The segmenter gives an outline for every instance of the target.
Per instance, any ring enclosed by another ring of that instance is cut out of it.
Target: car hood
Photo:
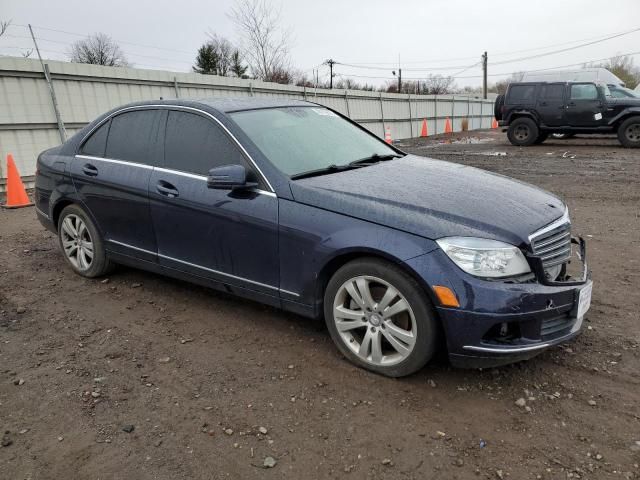
[[[500,240],[516,245],[526,243],[531,233],[562,216],[566,207],[559,198],[532,185],[479,169],[458,164],[411,155],[402,158],[352,170],[292,181],[291,188],[295,201],[397,229],[431,239],[449,236],[475,236]]]
[[[627,97],[623,98],[607,98],[607,104],[614,105],[619,105],[631,107],[636,107],[640,106],[640,98]]]

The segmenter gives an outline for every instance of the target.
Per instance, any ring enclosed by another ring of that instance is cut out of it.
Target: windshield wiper
[[[382,161],[386,161],[395,158],[399,158],[403,155],[393,154],[382,155],[376,154],[372,155],[358,160],[356,160],[344,165],[338,165],[334,164],[321,168],[295,174],[289,177],[294,180],[328,174],[363,167]]]
[[[395,158],[401,158],[403,155],[395,154],[387,154],[381,155],[376,153],[370,156],[366,157],[351,162],[348,164],[352,166],[359,165],[367,165],[377,163],[382,161],[386,161],[391,160]]]
[[[339,165],[333,164],[326,167],[321,168],[307,171],[292,175],[289,177],[293,180],[301,179],[306,178],[348,170],[354,168],[358,168],[358,165]]]

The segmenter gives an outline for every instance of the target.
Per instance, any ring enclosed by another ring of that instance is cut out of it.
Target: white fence
[[[316,89],[232,78],[186,73],[96,66],[53,61],[47,61],[61,116],[68,137],[100,114],[120,105],[135,101],[165,98],[197,98],[217,96],[263,96],[304,99],[330,107],[346,115],[381,137],[388,126],[394,140],[420,136],[423,119],[427,120],[429,135],[444,132],[446,118],[450,119],[454,131],[462,130],[462,122],[466,119],[470,130],[491,127],[493,116],[493,101],[463,96],[431,96],[381,93],[364,91]],[[61,143],[51,96],[40,64],[37,60],[2,56],[0,62],[0,189],[5,175],[4,160],[8,152],[13,154],[21,174],[29,179],[35,172],[35,162],[39,152]]]

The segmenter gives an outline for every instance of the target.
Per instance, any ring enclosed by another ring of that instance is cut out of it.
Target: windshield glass
[[[632,90],[625,87],[617,86],[613,86],[615,87],[610,87],[610,91],[612,96],[615,98],[626,98],[631,97],[633,98],[638,97],[638,94]]]
[[[370,135],[326,108],[318,107],[285,107],[244,111],[229,114],[232,118],[272,163],[280,170],[289,176],[329,167],[346,165],[353,161],[374,155],[397,155],[397,153],[380,140]]]

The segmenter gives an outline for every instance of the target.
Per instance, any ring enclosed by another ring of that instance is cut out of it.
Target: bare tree
[[[288,71],[290,63],[289,56],[290,30],[282,29],[280,9],[276,10],[265,0],[236,0],[236,4],[231,10],[228,16],[236,24],[242,39],[241,46],[252,73],[256,78],[266,81],[275,81],[283,79],[283,72]],[[291,72],[287,72],[287,76],[291,76]]]
[[[22,51],[21,54],[24,58],[29,58],[33,52],[33,49],[29,49],[29,50]]]
[[[232,56],[235,49],[231,42],[225,38],[215,33],[208,33],[209,41],[206,43],[211,46],[217,57],[217,74],[223,76],[228,76],[232,65]]]
[[[0,37],[5,33],[11,24],[12,20],[7,20],[9,21],[0,21]]]
[[[122,50],[112,38],[103,33],[96,33],[82,40],[79,40],[72,44],[69,58],[71,62],[110,66],[123,67],[130,66]]]
[[[453,90],[454,86],[454,77],[447,77],[437,74],[439,75],[430,75],[422,84],[422,93],[436,95],[449,93]]]

